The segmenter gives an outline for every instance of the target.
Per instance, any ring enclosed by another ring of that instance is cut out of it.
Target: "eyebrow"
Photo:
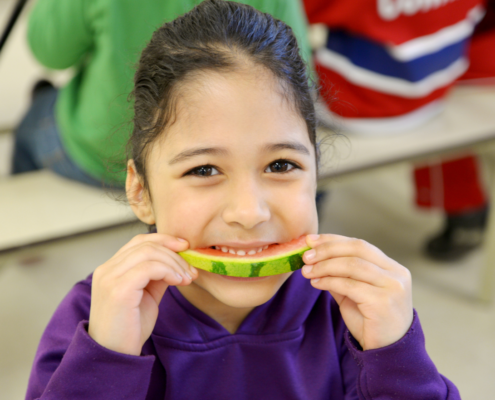
[[[216,147],[208,147],[206,148],[195,148],[183,151],[177,155],[171,160],[169,161],[169,165],[171,165],[185,161],[196,156],[203,155],[226,155],[230,152],[224,148]],[[264,147],[263,152],[274,152],[284,150],[293,150],[302,154],[306,155],[310,155],[309,150],[303,145],[297,142],[283,142],[279,143],[268,144]]]
[[[307,147],[300,143],[292,141],[288,141],[290,142],[285,142],[269,144],[270,145],[265,146],[264,151],[267,152],[272,152],[284,150],[293,150],[302,154],[310,156],[310,152],[307,148]]]
[[[175,156],[170,162],[169,160],[169,165],[172,165],[181,162],[185,161],[193,157],[201,155],[227,155],[228,153],[227,149],[216,147],[210,147],[206,148],[195,148],[184,151]]]

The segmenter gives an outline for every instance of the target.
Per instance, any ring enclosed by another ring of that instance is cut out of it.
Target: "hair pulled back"
[[[283,22],[257,10],[250,6],[230,1],[216,0],[206,0],[187,13],[170,22],[166,23],[154,32],[151,40],[142,53],[134,80],[134,127],[128,144],[130,157],[134,160],[137,172],[143,179],[145,188],[147,189],[146,168],[145,160],[151,143],[173,122],[175,107],[181,84],[192,74],[207,70],[226,71],[232,70],[246,59],[269,70],[280,82],[290,100],[305,121],[311,143],[316,147],[316,125],[314,105],[306,66],[300,55],[298,44],[291,28]]]

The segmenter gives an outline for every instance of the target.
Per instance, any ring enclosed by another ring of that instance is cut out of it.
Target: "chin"
[[[258,306],[267,302],[274,296],[283,284],[290,276],[293,272],[260,278],[235,278],[227,277],[202,271],[201,277],[195,282],[219,301],[228,306],[236,308],[250,308]]]

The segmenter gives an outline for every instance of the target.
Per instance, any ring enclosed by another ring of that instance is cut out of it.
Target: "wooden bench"
[[[47,170],[22,174],[0,180],[0,252],[38,243],[134,222],[137,220],[129,206],[123,201],[118,201],[118,196],[122,197],[122,193],[110,192],[80,183],[65,179]]]

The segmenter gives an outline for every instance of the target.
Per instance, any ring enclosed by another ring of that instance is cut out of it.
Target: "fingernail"
[[[195,274],[199,273],[198,272],[196,268],[191,265],[189,265],[189,267],[192,273],[193,272]]]
[[[321,279],[319,278],[314,278],[316,279],[312,279],[311,281],[312,283],[316,283]]]
[[[319,239],[320,235],[318,234],[312,234],[308,235],[308,236],[311,241],[315,241]]]
[[[177,278],[179,279],[179,283],[182,282],[183,278],[179,273],[176,273]]]
[[[185,274],[191,281],[192,279],[191,275],[187,272],[185,272]]]
[[[310,250],[306,252],[305,251],[304,257],[306,260],[310,260],[314,258],[316,254],[316,251],[313,249]]]
[[[313,269],[313,265],[305,265],[303,268],[303,270],[305,274],[309,274],[312,270]]]
[[[181,238],[177,238],[178,241],[182,242],[186,242],[186,240]]]

